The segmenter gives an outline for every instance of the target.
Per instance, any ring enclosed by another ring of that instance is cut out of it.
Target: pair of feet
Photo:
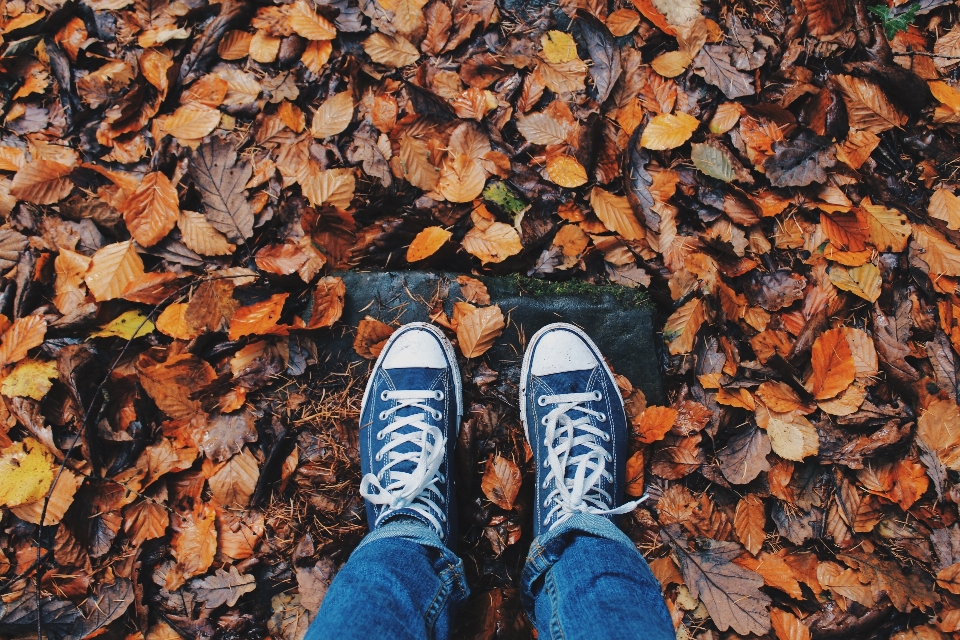
[[[439,329],[426,323],[409,323],[395,332],[384,347],[374,367],[363,398],[360,420],[361,494],[366,498],[368,519],[371,530],[398,516],[414,517],[433,528],[446,546],[454,535],[450,525],[456,520],[451,465],[462,414],[462,382],[452,346]],[[623,402],[611,372],[594,343],[583,331],[569,324],[551,324],[535,333],[523,359],[520,388],[521,417],[536,463],[536,505],[534,515],[534,536],[541,535],[579,512],[609,517],[635,509],[638,501],[621,505],[625,479],[627,428]]]

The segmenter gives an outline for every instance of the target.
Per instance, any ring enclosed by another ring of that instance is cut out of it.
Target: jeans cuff
[[[570,543],[574,535],[578,533],[606,539],[622,544],[633,553],[638,553],[635,545],[621,530],[608,519],[598,515],[577,513],[533,541],[521,577],[521,598],[523,606],[531,621],[535,621],[534,609],[535,597],[534,590],[543,576],[560,558],[563,552]]]
[[[434,550],[433,567],[451,599],[451,604],[456,605],[464,602],[470,593],[462,560],[444,545],[436,531],[424,522],[414,517],[400,516],[383,523],[364,538],[355,551],[384,538],[402,538]]]

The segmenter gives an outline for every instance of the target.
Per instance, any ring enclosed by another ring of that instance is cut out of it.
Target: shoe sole
[[[599,349],[590,337],[581,329],[568,323],[553,323],[545,326],[535,333],[531,339],[528,347],[525,351],[520,374],[520,385],[519,390],[521,419],[528,444],[533,447],[535,443],[530,440],[527,416],[527,404],[526,400],[528,375],[531,364],[531,356],[536,343],[542,335],[550,331],[560,329],[567,330],[581,337],[595,355],[599,364],[609,379],[614,389],[619,389],[612,372]]]
[[[373,367],[365,388],[361,408],[361,415],[363,414],[363,410],[367,405],[374,378],[373,371],[380,367],[388,350],[396,340],[406,331],[416,329],[423,329],[428,331],[438,338],[454,374],[453,379],[456,398],[457,414],[455,440],[459,435],[463,411],[462,382],[455,352],[452,345],[445,335],[434,325],[422,322],[412,322],[404,325],[393,333],[384,346]]]

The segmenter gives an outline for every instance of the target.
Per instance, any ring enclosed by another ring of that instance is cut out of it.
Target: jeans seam
[[[445,602],[452,591],[449,578],[447,576],[448,569],[441,572],[438,576],[440,582],[440,586],[437,592],[431,601],[424,615],[424,621],[430,637],[434,637],[435,626]]]
[[[551,572],[548,571],[544,577],[544,591],[546,591],[551,603],[551,607],[553,614],[549,622],[551,637],[559,640],[563,640],[565,637],[560,620],[560,604],[555,582]]]

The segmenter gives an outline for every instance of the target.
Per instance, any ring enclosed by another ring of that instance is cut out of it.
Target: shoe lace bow
[[[576,513],[586,513],[604,516],[628,513],[643,501],[646,497],[612,508],[613,497],[600,486],[602,481],[612,482],[613,478],[606,465],[613,459],[601,443],[610,441],[609,433],[593,425],[591,417],[602,423],[608,418],[604,413],[585,407],[583,403],[603,400],[599,391],[538,396],[537,401],[540,406],[557,405],[541,419],[546,428],[544,442],[547,449],[547,458],[543,466],[549,469],[542,486],[548,490],[552,481],[553,489],[544,500],[543,508],[552,507],[542,523],[546,525],[556,516],[550,530]],[[582,414],[576,418],[570,417],[573,410]],[[579,454],[572,455],[575,448]]]
[[[446,448],[446,438],[438,427],[427,422],[428,417],[437,422],[443,418],[443,413],[422,403],[427,400],[443,400],[443,391],[413,390],[385,391],[380,394],[383,401],[395,400],[397,404],[379,413],[379,419],[383,421],[402,409],[413,408],[423,412],[397,417],[376,434],[377,439],[386,442],[375,455],[377,462],[386,457],[387,461],[378,474],[368,473],[363,477],[360,489],[361,495],[372,503],[388,507],[378,516],[378,522],[394,511],[405,508],[411,509],[426,518],[439,533],[446,516],[441,506],[445,499],[436,484],[445,480],[439,470],[443,462]],[[409,444],[414,446],[404,451],[397,450]],[[389,485],[382,484],[389,475]]]

